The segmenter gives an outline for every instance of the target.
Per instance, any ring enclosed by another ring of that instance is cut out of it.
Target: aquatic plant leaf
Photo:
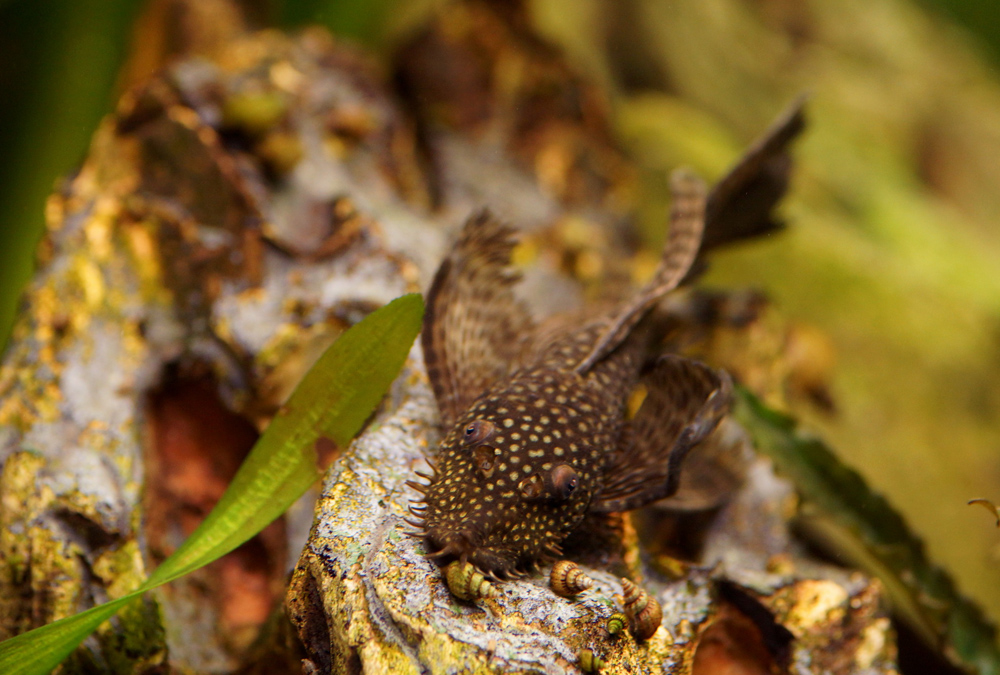
[[[44,207],[56,177],[72,170],[86,150],[96,124],[113,107],[115,83],[130,41],[132,25],[145,4],[139,0],[84,0],[80,2],[0,2],[0,44],[5,49],[0,71],[4,94],[11,103],[0,108],[0,155],[5,159],[0,167],[0,349],[7,341],[22,288],[28,282],[34,263],[34,250],[45,228]]]
[[[250,539],[281,514],[317,480],[315,444],[325,437],[344,447],[361,428],[399,372],[421,325],[423,305],[420,295],[412,294],[396,299],[341,335],[312,367],[262,435],[215,508],[179,549],[159,566],[145,583],[128,595],[7,640],[0,643],[0,672],[11,675],[42,675],[51,671],[103,622],[141,594],[210,563]]]
[[[805,535],[840,559],[845,560],[882,580],[895,613],[932,648],[940,652],[957,666],[983,675],[1000,673],[1000,653],[996,640],[996,629],[983,614],[980,608],[961,595],[946,572],[928,560],[922,542],[908,527],[903,519],[884,497],[872,491],[860,474],[841,463],[824,442],[797,429],[795,420],[768,407],[746,389],[739,388],[734,411],[737,419],[750,433],[758,450],[772,459],[778,471],[794,483],[803,500],[796,522]]]

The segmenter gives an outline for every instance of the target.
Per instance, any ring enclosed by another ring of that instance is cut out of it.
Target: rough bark
[[[96,134],[87,163],[48,203],[49,226],[39,273],[25,296],[24,307],[0,374],[0,520],[0,638],[16,634],[128,591],[191,531],[216,501],[262,426],[323,346],[373,308],[420,285],[414,258],[437,255],[438,227],[402,198],[422,192],[407,124],[357,56],[334,45],[326,33],[309,32],[294,41],[269,32],[230,41],[214,60],[186,60],[126,97]],[[99,671],[146,672],[170,665],[200,672],[231,671],[284,591],[287,563],[305,539],[313,503],[308,502],[230,556],[126,612],[77,653],[73,671],[91,661]]]

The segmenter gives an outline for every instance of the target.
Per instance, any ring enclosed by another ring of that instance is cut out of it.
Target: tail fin
[[[737,241],[763,235],[780,229],[784,226],[771,212],[787,190],[792,165],[788,147],[805,127],[804,105],[806,98],[804,94],[795,100],[760,138],[751,146],[739,162],[714,187],[706,200],[704,183],[686,172],[675,171],[671,178],[673,200],[670,229],[661,263],[652,281],[612,321],[591,352],[575,369],[581,376],[621,344],[636,325],[662,297],[702,269],[699,258],[708,250]]]
[[[576,372],[582,375],[624,341],[636,325],[663,296],[677,287],[687,275],[699,252],[705,223],[706,189],[703,181],[687,171],[676,170],[671,177],[671,191],[673,196],[670,220],[671,224],[660,265],[653,278],[613,320],[599,339],[590,353],[576,368]]]
[[[792,166],[789,149],[792,142],[805,128],[804,106],[807,96],[801,94],[785,110],[764,134],[755,141],[740,160],[713,188],[708,198],[705,232],[702,247],[702,253],[733,242],[763,235],[782,229],[785,225],[775,218],[772,211],[787,190]]]

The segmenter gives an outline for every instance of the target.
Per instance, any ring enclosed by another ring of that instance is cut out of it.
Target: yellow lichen
[[[162,283],[162,269],[158,252],[158,245],[155,239],[152,224],[146,221],[137,223],[131,223],[123,227],[128,249],[132,256],[132,262],[135,270],[138,274],[141,282],[145,285],[158,286]]]
[[[93,565],[93,573],[104,582],[109,598],[113,599],[121,597],[134,590],[145,580],[146,570],[140,547],[135,540],[129,540],[119,547],[110,549],[104,552],[95,559]]]
[[[34,452],[20,451],[12,454],[3,464],[3,469],[0,473],[0,524],[5,532],[9,531],[10,525],[28,510],[32,509],[35,505],[31,497],[34,493],[37,477],[45,465],[45,460]]]
[[[32,422],[35,416],[33,411],[29,408],[21,397],[12,396],[0,397],[0,424],[11,426],[21,431],[25,430]]]
[[[787,612],[786,627],[797,637],[823,624],[839,621],[846,611],[848,595],[844,588],[835,582],[824,580],[803,580],[794,585],[790,599],[791,605]]]
[[[60,416],[60,404],[63,398],[62,393],[57,382],[47,381],[42,387],[40,394],[35,400],[35,410],[40,420],[46,422],[52,422],[57,420]]]
[[[78,255],[75,264],[76,281],[83,292],[85,307],[92,312],[98,310],[103,306],[107,289],[101,269],[96,263],[84,254]]]
[[[121,327],[121,342],[124,353],[128,355],[129,359],[129,365],[139,366],[139,360],[144,357],[148,349],[146,341],[142,334],[142,329],[137,321],[124,321]]]
[[[861,670],[870,668],[878,658],[885,658],[887,637],[890,632],[890,622],[888,618],[882,617],[873,621],[869,626],[865,627],[861,634],[861,642],[855,653],[855,664]]]
[[[118,200],[109,196],[103,196],[97,200],[92,217],[88,219],[84,227],[88,255],[96,262],[104,262],[111,258],[113,253],[112,240],[112,235],[114,223],[118,210]]]
[[[108,451],[111,447],[116,446],[117,442],[107,434],[107,425],[102,422],[94,420],[77,435],[77,442],[80,446],[105,456],[111,455]]]

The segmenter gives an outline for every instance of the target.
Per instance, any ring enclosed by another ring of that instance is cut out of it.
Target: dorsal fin
[[[795,99],[760,137],[751,145],[740,159],[713,187],[709,194],[706,209],[706,224],[701,253],[735,242],[764,235],[781,229],[783,224],[773,213],[774,207],[787,191],[792,167],[790,145],[805,127],[804,107],[807,97],[802,95]]]
[[[534,331],[533,324],[525,309],[514,297],[512,287],[521,276],[510,268],[510,256],[515,244],[512,229],[498,222],[485,210],[467,219],[456,245],[441,265],[427,295],[422,341],[425,363],[445,427],[452,426],[476,398],[515,364]]]
[[[771,211],[787,190],[791,166],[790,145],[806,125],[803,110],[806,98],[803,94],[793,101],[764,134],[755,141],[741,158],[713,188],[706,201],[704,188],[695,177],[675,171],[671,183],[673,198],[670,230],[661,263],[654,278],[625,309],[615,316],[590,353],[575,369],[581,376],[621,344],[636,325],[661,297],[705,268],[701,258],[707,250],[733,242],[762,235],[783,227]]]

